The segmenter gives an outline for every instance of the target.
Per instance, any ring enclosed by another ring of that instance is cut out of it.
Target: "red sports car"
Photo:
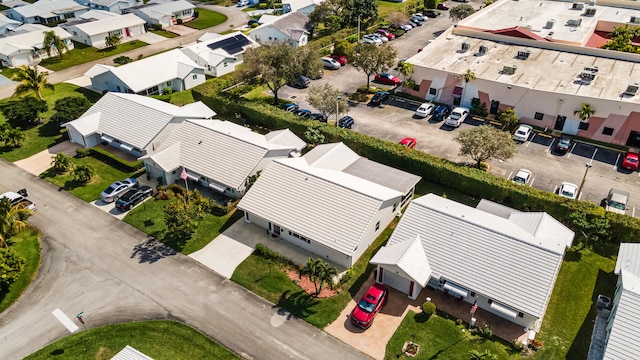
[[[637,170],[639,166],[639,153],[628,152],[627,153],[622,161],[621,166],[626,169],[633,171]]]
[[[408,137],[404,137],[400,142],[400,144],[410,149],[414,148],[416,144],[416,139]]]
[[[343,55],[331,55],[331,59],[332,58],[338,62],[342,66],[346,65],[348,61],[347,57]]]
[[[381,74],[376,74],[375,77],[374,81],[384,84],[389,85],[393,85],[397,86],[400,82],[399,78],[388,73],[383,73]]]
[[[450,7],[446,4],[442,3],[440,3],[437,5],[437,9],[442,10],[449,10]]]
[[[351,315],[351,321],[354,325],[364,329],[366,329],[370,327],[376,315],[386,303],[388,295],[388,290],[384,285],[376,283],[370,287],[354,309]]]

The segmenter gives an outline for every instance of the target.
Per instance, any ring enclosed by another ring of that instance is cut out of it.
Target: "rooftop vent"
[[[466,42],[463,42],[461,47],[461,51],[464,52],[465,52],[470,49],[470,44]]]
[[[587,71],[583,71],[579,76],[583,85],[588,85],[595,79],[596,75],[596,73],[595,72]]]
[[[640,87],[638,83],[633,83],[628,85],[626,91],[622,94],[630,96],[635,96],[639,88]]]
[[[589,6],[593,7],[594,6],[596,5],[596,0],[590,0],[589,2]]]
[[[585,12],[585,16],[595,16],[596,10],[596,8],[594,7],[588,7]]]
[[[631,24],[632,23],[640,24],[640,17],[632,16],[630,20]]]
[[[488,51],[488,50],[487,46],[483,45],[480,45],[479,48],[479,50],[477,54],[478,56],[482,56],[486,54]]]
[[[583,19],[571,19],[567,21],[566,26],[575,27],[579,27],[581,24],[581,20]]]
[[[528,50],[521,50],[517,52],[517,59],[523,60],[527,60],[528,59],[530,55],[530,51]]]
[[[597,66],[587,66],[586,68],[585,66],[583,70],[586,72],[591,72],[595,74],[599,71],[599,67]]]
[[[574,10],[583,10],[584,7],[584,3],[580,2],[574,2],[572,5],[571,9]]]
[[[544,28],[546,29],[550,29],[553,28],[553,27],[555,23],[555,19],[549,19],[549,21],[548,19]]]
[[[509,66],[504,65],[503,68],[502,73],[506,75],[512,75],[516,72],[517,66],[513,65]]]

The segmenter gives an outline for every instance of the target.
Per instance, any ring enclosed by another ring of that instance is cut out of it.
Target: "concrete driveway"
[[[29,221],[43,230],[42,247],[42,262],[36,279],[15,304],[0,314],[0,359],[20,359],[50,343],[69,335],[69,331],[51,314],[57,307],[71,318],[83,310],[87,328],[117,323],[153,319],[172,319],[193,327],[245,358],[268,359],[363,359],[368,357],[320,330],[294,317],[267,301],[218,275],[189,258],[166,247],[143,233],[47,182],[0,158],[1,192],[27,187],[33,201],[38,204],[38,211]]]
[[[75,157],[75,150],[81,146],[69,141],[64,141],[64,142],[57,144],[30,157],[25,159],[16,161],[14,164],[19,167],[36,176],[49,169],[52,165],[51,163],[54,156],[59,153],[65,153]]]

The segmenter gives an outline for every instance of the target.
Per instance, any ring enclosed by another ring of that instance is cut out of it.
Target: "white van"
[[[238,7],[247,6],[249,5],[249,1],[247,0],[238,0],[237,5]]]

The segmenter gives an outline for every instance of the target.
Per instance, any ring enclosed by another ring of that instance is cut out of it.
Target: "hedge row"
[[[135,172],[143,168],[144,166],[143,162],[141,161],[130,162],[120,158],[119,157],[104,150],[99,148],[94,147],[87,149],[90,155],[95,158],[106,163],[115,168],[124,172],[130,173]]]
[[[517,185],[508,180],[468,166],[457,164],[424,152],[409,150],[403,146],[364,134],[338,128],[330,125],[303,119],[283,110],[267,104],[209,94],[199,88],[193,92],[194,99],[204,102],[219,114],[234,118],[235,114],[241,114],[246,124],[272,129],[288,128],[304,140],[304,132],[310,127],[316,128],[325,136],[326,142],[343,142],[358,154],[374,161],[421,176],[426,180],[440,184],[477,198],[483,198],[524,211],[544,211],[565,224],[570,224],[569,214],[574,211],[584,211],[591,214],[599,214],[602,210],[597,204],[590,202],[569,200],[552,193],[535,189],[531,187]],[[640,220],[629,216],[607,213],[611,225],[609,241],[617,242],[636,242],[640,234]]]

